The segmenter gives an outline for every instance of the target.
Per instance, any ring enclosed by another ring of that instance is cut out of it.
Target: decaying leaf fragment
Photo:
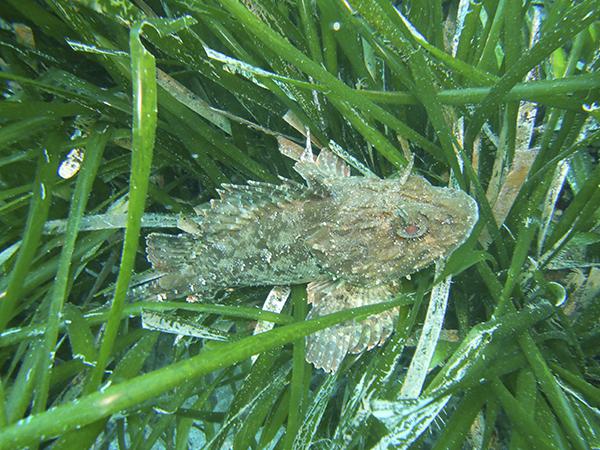
[[[153,233],[147,236],[147,256],[158,278],[150,289],[164,297],[194,294],[201,296],[228,287],[282,285],[307,283],[308,300],[313,305],[308,317],[316,317],[349,308],[382,302],[394,297],[400,279],[448,255],[467,238],[478,217],[476,202],[463,191],[433,186],[422,177],[412,175],[403,180],[370,178],[351,176],[349,166],[326,148],[315,157],[309,147],[305,150],[288,141],[280,140],[281,152],[296,160],[295,169],[306,181],[306,185],[285,179],[278,185],[250,181],[247,185],[222,185],[220,198],[198,208],[193,227],[186,227],[190,232],[176,235]],[[315,333],[307,338],[307,360],[325,371],[335,371],[347,353],[367,350],[384,342],[392,331],[396,312],[388,311],[359,322],[349,322]]]

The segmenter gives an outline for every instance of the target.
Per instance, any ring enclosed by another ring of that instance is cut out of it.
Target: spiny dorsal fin
[[[307,190],[304,185],[282,178],[283,183],[279,185],[261,182],[249,181],[247,185],[224,184],[218,191],[220,198],[211,200],[209,207],[197,208],[196,211],[203,216],[202,225],[207,232],[213,233],[223,231],[237,230],[253,222],[258,211],[267,206],[280,206],[286,203],[303,198],[307,195]]]
[[[350,176],[350,168],[344,161],[329,150],[323,149],[319,154],[316,160],[316,164],[324,173],[328,173],[334,175],[338,177],[345,177]]]
[[[327,149],[323,148],[317,157],[313,155],[311,146],[307,145],[304,149],[297,144],[283,137],[278,137],[279,149],[281,153],[288,157],[297,161],[294,168],[307,182],[311,187],[319,187],[321,184],[323,188],[327,188],[327,180],[334,178],[345,177],[350,175],[350,167],[340,158]]]

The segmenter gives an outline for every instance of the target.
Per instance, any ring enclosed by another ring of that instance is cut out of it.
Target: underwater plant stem
[[[401,389],[400,396],[406,398],[416,398],[420,395],[440,334],[442,328],[449,295],[451,281],[451,277],[447,277],[437,284],[432,289],[430,302],[420,338],[418,342],[414,357],[411,362]],[[441,261],[436,264],[436,278],[442,273],[444,264]]]
[[[100,385],[116,339],[119,328],[127,291],[133,270],[141,227],[141,219],[143,214],[150,175],[157,121],[157,88],[155,59],[142,45],[140,37],[144,22],[140,22],[133,27],[130,33],[131,67],[133,99],[132,153],[128,219],[126,228],[121,262],[111,310],[100,348],[97,363],[90,375],[85,392],[92,392]]]
[[[345,310],[317,318],[280,327],[268,332],[244,338],[238,341],[223,344],[209,350],[201,351],[198,355],[91,393],[71,402],[63,404],[45,412],[30,416],[0,431],[0,449],[21,447],[25,445],[43,440],[92,423],[164,393],[213,371],[235,364],[253,355],[276,348],[320,330],[348,320],[361,320],[371,315],[392,309],[401,305],[406,300],[403,298],[387,302]]]
[[[37,170],[32,189],[34,193],[30,203],[26,224],[23,233],[23,238],[16,261],[8,278],[8,284],[0,303],[0,331],[4,330],[12,318],[16,306],[19,300],[23,286],[23,280],[30,269],[30,265],[40,242],[43,226],[48,214],[52,198],[53,189],[56,179],[56,172],[58,164],[58,153],[61,143],[61,131],[50,133],[46,147],[39,152]]]
[[[39,355],[37,371],[38,377],[35,391],[36,395],[34,401],[33,412],[40,412],[45,409],[50,385],[50,376],[54,362],[55,347],[57,342],[64,303],[66,299],[72,258],[78,233],[79,224],[84,213],[96,174],[102,159],[104,148],[109,137],[109,133],[105,130],[93,134],[86,149],[81,171],[78,176],[76,186],[74,191],[63,245],[61,250],[55,282],[52,289],[45,334],[43,341],[38,349]]]

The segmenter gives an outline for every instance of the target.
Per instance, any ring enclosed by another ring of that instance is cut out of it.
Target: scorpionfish
[[[306,150],[280,138],[281,152],[296,160],[294,167],[307,184],[281,178],[281,184],[248,181],[247,185],[222,185],[218,198],[197,208],[197,213],[183,234],[150,233],[147,237],[147,257],[156,275],[155,288],[165,296],[183,294],[208,295],[224,288],[252,286],[282,286],[307,283],[308,302],[312,305],[308,319],[346,309],[391,300],[397,295],[399,280],[448,255],[466,240],[478,218],[477,203],[463,191],[431,185],[424,177],[411,175],[403,179],[380,179],[376,177],[351,176],[349,166],[331,151],[323,148],[316,158],[308,146]],[[398,311],[394,309],[370,317],[360,322],[346,322],[315,333],[307,337],[306,361],[329,372],[335,371],[348,353],[359,353],[384,343],[393,330]]]

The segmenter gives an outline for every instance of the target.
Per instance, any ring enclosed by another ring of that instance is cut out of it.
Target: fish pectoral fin
[[[339,367],[345,356],[349,353],[359,353],[384,343],[390,335],[394,328],[394,323],[398,313],[398,309],[393,309],[369,317],[361,321],[350,321],[333,326],[315,333],[306,338],[307,350],[305,358],[317,368],[321,368],[328,372],[335,372]],[[383,302],[391,299],[394,295],[394,290],[392,286],[371,287],[361,287],[338,281],[319,282],[309,283],[307,289],[308,301],[313,307],[307,318],[315,318],[343,310]]]

